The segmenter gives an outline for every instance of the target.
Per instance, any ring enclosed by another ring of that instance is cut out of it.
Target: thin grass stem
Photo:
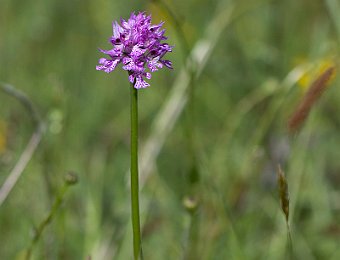
[[[289,259],[294,259],[294,256],[293,245],[291,233],[290,226],[288,220],[286,221],[287,231],[287,245],[288,249]]]
[[[3,204],[21,176],[24,170],[31,159],[39,144],[42,138],[45,128],[45,126],[38,112],[33,103],[28,96],[19,90],[18,90],[11,85],[6,83],[0,82],[0,89],[7,94],[13,97],[19,101],[29,113],[35,126],[35,130],[26,146],[19,159],[0,188],[0,206]]]
[[[31,259],[32,253],[35,246],[37,244],[41,237],[45,229],[51,222],[55,216],[61,205],[64,200],[65,194],[69,187],[70,186],[76,184],[78,178],[74,173],[70,172],[66,175],[64,184],[60,190],[54,202],[50,211],[47,216],[40,224],[36,229],[35,232],[34,236],[26,252],[25,259],[26,260],[27,260]]]

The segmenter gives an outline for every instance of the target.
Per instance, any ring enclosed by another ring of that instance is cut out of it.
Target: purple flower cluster
[[[101,52],[110,56],[109,59],[103,58],[99,59],[99,63],[96,67],[97,70],[102,70],[108,73],[112,72],[120,62],[123,64],[123,69],[129,72],[129,81],[134,84],[135,89],[145,88],[150,85],[143,78],[151,79],[151,73],[165,66],[172,69],[172,63],[168,60],[163,60],[163,56],[168,52],[172,52],[172,46],[170,46],[166,43],[160,43],[168,38],[164,36],[165,30],[161,29],[163,22],[156,25],[151,25],[151,16],[146,16],[144,12],[140,12],[136,16],[133,12],[128,20],[121,19],[121,25],[116,22],[113,22],[113,36],[108,40],[114,47],[110,50],[104,50],[100,49]],[[148,67],[150,72],[146,71]]]

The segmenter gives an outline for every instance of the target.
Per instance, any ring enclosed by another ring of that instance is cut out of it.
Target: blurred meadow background
[[[336,73],[327,90],[314,107],[302,129],[297,134],[288,134],[287,121],[309,85],[326,67],[338,65],[340,50],[340,0],[212,0],[161,0],[139,1],[40,0],[34,1],[0,0],[0,81],[10,84],[30,99],[45,126],[40,143],[16,184],[0,206],[0,259],[25,259],[26,250],[32,248],[32,259],[132,259],[129,178],[129,85],[126,72],[120,69],[108,74],[94,69],[101,55],[97,48],[109,49],[111,45],[106,41],[112,34],[111,21],[129,17],[131,12],[145,11],[152,16],[152,24],[164,21],[169,44],[176,47],[166,58],[173,60],[174,70],[162,70],[154,74],[149,88],[139,91],[141,205],[144,259],[288,259],[286,222],[280,207],[276,171],[279,162],[286,175],[290,194],[290,224],[294,259],[340,259],[340,80]],[[36,129],[31,112],[13,96],[0,92],[0,185],[3,185]],[[57,197],[62,203],[52,215],[52,220],[44,229],[38,240],[34,241],[37,227],[45,222]],[[63,193],[65,173],[77,172],[78,182]]]

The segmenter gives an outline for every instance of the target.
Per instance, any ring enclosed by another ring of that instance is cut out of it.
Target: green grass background
[[[340,259],[340,104],[339,77],[332,81],[329,88],[314,108],[302,130],[297,135],[288,135],[286,128],[287,120],[303,91],[296,79],[290,77],[302,62],[312,65],[330,58],[338,61],[340,48],[340,4],[338,0],[240,0],[186,0],[164,0],[179,22],[177,28],[169,12],[157,1],[21,0],[0,0],[0,81],[7,82],[26,93],[37,107],[47,126],[42,142],[16,185],[0,209],[0,259],[21,259],[31,240],[34,228],[46,217],[67,171],[72,170],[79,174],[79,183],[68,191],[63,204],[34,250],[34,259],[120,259],[132,259],[130,211],[128,182],[129,156],[129,85],[126,73],[118,67],[111,75],[94,70],[100,55],[98,48],[111,48],[107,41],[112,32],[111,22],[122,17],[127,18],[132,11],[145,11],[153,15],[153,23],[164,21],[169,43],[174,46],[174,51],[166,56],[174,62],[174,71],[162,70],[154,74],[148,89],[139,91],[140,131],[141,146],[152,135],[155,119],[176,84],[176,79],[185,68],[189,51],[204,38],[206,45],[217,39],[200,74],[193,82],[194,98],[175,121],[141,191],[141,208],[143,223],[143,243],[145,259],[287,259],[287,232],[284,217],[280,210],[276,180],[276,165],[280,161],[288,179],[291,202],[291,227],[295,259]],[[5,140],[0,159],[0,183],[3,183],[22,151],[34,129],[28,114],[15,99],[0,93],[0,114],[1,138]],[[222,33],[210,26],[221,10],[230,10],[230,17]],[[182,202],[191,197],[197,204],[197,210],[191,214]]]

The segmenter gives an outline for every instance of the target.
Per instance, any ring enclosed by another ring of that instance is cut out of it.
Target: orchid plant
[[[143,259],[141,240],[140,224],[139,203],[138,149],[138,90],[151,86],[145,79],[151,79],[151,74],[161,68],[166,67],[172,69],[172,65],[171,61],[162,59],[165,54],[172,51],[173,47],[166,43],[161,43],[168,38],[164,36],[165,31],[162,27],[164,22],[154,25],[151,24],[151,15],[147,16],[144,12],[140,12],[136,16],[133,12],[128,20],[121,19],[120,25],[116,20],[112,25],[113,29],[113,35],[108,39],[113,47],[109,50],[100,49],[101,52],[109,56],[109,58],[100,58],[96,69],[110,73],[116,68],[119,63],[122,63],[122,68],[128,72],[128,78],[131,84],[131,163],[130,167],[131,177],[131,207],[133,234],[134,259]]]

